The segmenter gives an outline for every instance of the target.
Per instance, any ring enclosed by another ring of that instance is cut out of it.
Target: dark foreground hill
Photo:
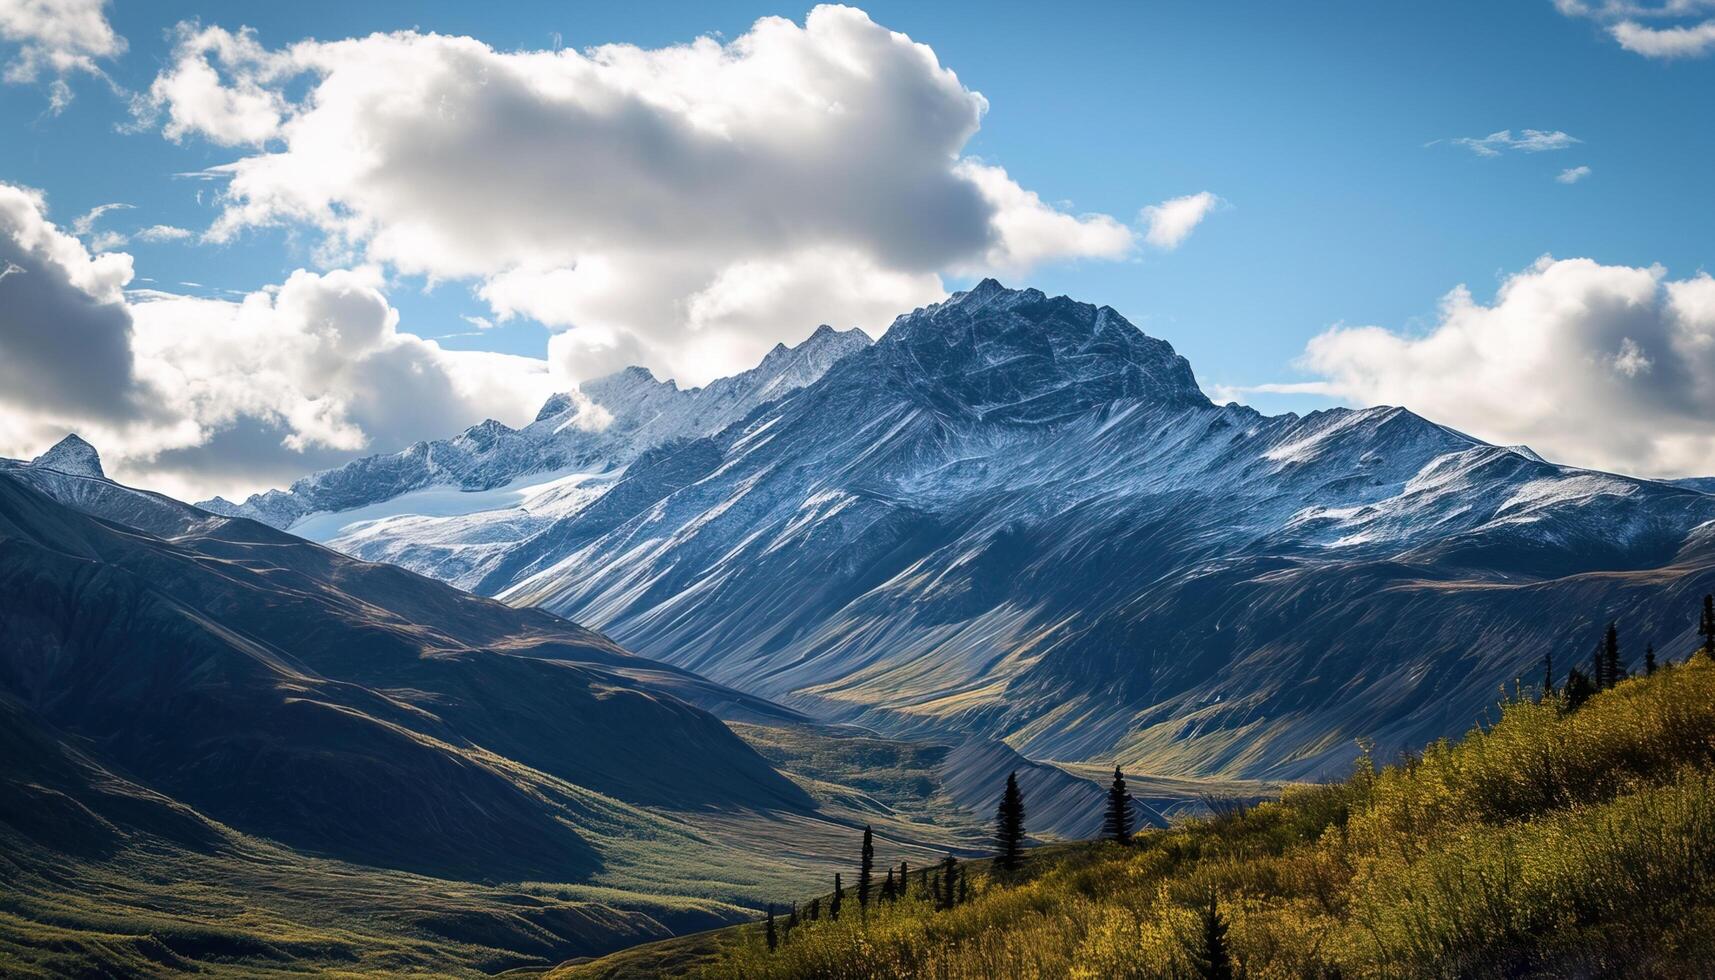
[[[1213,895],[1233,976],[1296,978],[1708,977],[1715,971],[1715,662],[1702,653],[1694,661],[1621,683],[1573,711],[1560,697],[1507,704],[1500,722],[1377,771],[1365,765],[1344,782],[1290,789],[1281,800],[1139,834],[1127,848],[1111,843],[1052,846],[1031,853],[1019,874],[1000,877],[987,862],[968,862],[969,898],[939,911],[916,889],[896,903],[783,929],[779,949],[770,953],[759,925],[668,941],[552,972],[559,979],[693,975],[716,978],[1065,976],[1094,978],[1207,976],[1208,903]]]

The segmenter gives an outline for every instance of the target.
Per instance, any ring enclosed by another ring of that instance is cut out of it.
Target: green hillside
[[[845,915],[787,929],[781,917],[779,949],[770,952],[757,925],[676,940],[560,971],[567,976],[627,976],[668,969],[715,977],[1166,977],[1216,975],[1200,971],[1209,896],[1215,895],[1235,976],[1255,977],[1706,976],[1715,956],[1715,663],[1700,655],[1694,661],[1616,684],[1574,710],[1559,696],[1506,702],[1498,722],[1379,770],[1365,763],[1344,783],[1290,788],[1281,799],[1138,835],[1130,846],[1095,842],[1038,849],[1009,881],[983,863],[967,865],[971,895],[953,908],[937,910],[916,887],[906,898],[858,913],[848,872]]]

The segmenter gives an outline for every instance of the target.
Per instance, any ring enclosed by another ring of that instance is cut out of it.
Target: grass
[[[707,977],[1194,977],[1191,949],[1199,932],[1198,906],[1213,889],[1231,926],[1228,938],[1242,975],[1250,977],[1677,977],[1710,975],[1715,958],[1715,661],[1700,659],[1621,684],[1568,714],[1556,699],[1505,703],[1497,723],[1378,770],[1366,761],[1343,783],[1289,788],[1280,799],[1141,834],[1128,848],[1111,843],[1056,846],[1035,851],[1017,877],[1002,881],[981,863],[973,863],[968,903],[940,912],[916,896],[858,917],[854,901],[841,921],[799,925],[772,954],[753,924],[557,970],[567,977],[613,977],[684,971]]]

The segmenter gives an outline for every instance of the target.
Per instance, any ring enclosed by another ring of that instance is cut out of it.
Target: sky
[[[689,386],[748,367],[776,342],[796,343],[823,322],[881,333],[893,316],[989,276],[1112,307],[1189,358],[1208,394],[1273,412],[1396,403],[1493,442],[1526,444],[1559,461],[1650,476],[1715,475],[1715,192],[1715,0],[1536,0],[1422,3],[863,4],[861,8],[753,3],[209,3],[0,0],[0,455],[31,457],[74,428],[97,445],[117,477],[188,498],[242,494],[492,418],[521,425],[548,394],[634,362]]]

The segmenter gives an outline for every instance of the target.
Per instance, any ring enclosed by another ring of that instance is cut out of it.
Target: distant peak
[[[38,466],[74,475],[105,478],[98,452],[94,447],[74,433],[67,436],[48,450],[31,461],[31,465]]]
[[[570,394],[561,392],[550,396],[544,403],[537,415],[535,420],[539,422],[559,416],[573,407],[575,403]]]

